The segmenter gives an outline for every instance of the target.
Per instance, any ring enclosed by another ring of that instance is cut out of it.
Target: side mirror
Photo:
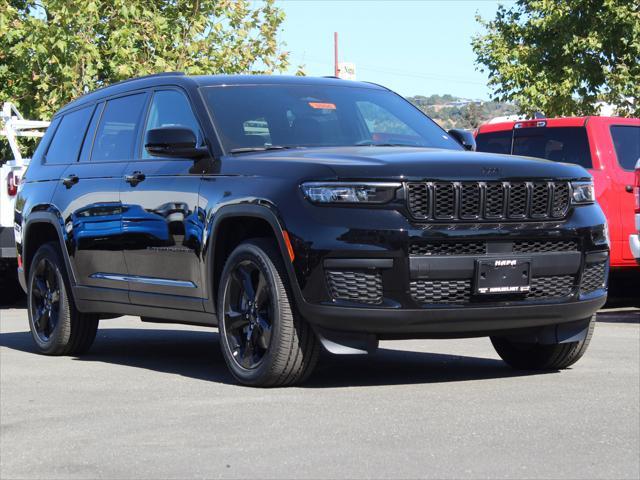
[[[461,129],[452,129],[448,131],[449,135],[455,139],[459,144],[463,146],[465,150],[472,151],[476,151],[476,143],[475,138],[472,132],[467,130]]]
[[[208,154],[206,147],[196,147],[197,140],[195,133],[190,128],[180,127],[168,126],[149,130],[146,135],[145,140],[145,148],[149,154],[153,156],[176,157],[191,159],[199,158]]]

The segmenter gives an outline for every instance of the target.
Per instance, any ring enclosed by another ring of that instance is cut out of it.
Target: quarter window
[[[200,129],[197,120],[194,115],[187,97],[179,91],[173,90],[157,91],[154,95],[146,125],[144,139],[148,130],[168,126],[176,126],[189,128],[195,133],[199,144],[201,139]],[[153,158],[143,147],[142,158]]]
[[[615,125],[611,127],[611,134],[618,161],[621,167],[626,170],[633,170],[640,157],[640,127],[634,126]]]
[[[131,159],[135,142],[136,127],[141,117],[147,94],[135,94],[107,101],[95,138],[91,159],[93,161],[125,161]]]
[[[80,148],[93,107],[93,105],[64,115],[56,131],[47,151],[45,158],[47,164],[69,164],[77,161]]]

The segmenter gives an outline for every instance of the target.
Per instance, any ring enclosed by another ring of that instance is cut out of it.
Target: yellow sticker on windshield
[[[336,110],[336,105],[332,103],[320,102],[310,102],[308,103],[311,108],[318,109]]]

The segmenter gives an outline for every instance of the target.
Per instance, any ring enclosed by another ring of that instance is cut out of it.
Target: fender
[[[23,227],[22,236],[22,252],[26,252],[29,238],[29,231],[32,225],[36,224],[47,223],[53,226],[57,234],[63,258],[67,272],[69,272],[69,280],[72,287],[76,285],[76,278],[69,259],[65,239],[66,236],[64,232],[63,222],[59,212],[50,210],[32,212],[29,214]],[[21,276],[24,277],[26,287],[26,275],[28,267],[25,262]]]
[[[289,255],[283,232],[285,228],[271,205],[250,203],[237,204],[222,206],[213,213],[211,222],[207,225],[203,258],[205,267],[208,298],[204,299],[205,311],[215,313],[217,299],[213,291],[214,287],[213,277],[214,267],[214,255],[216,244],[216,233],[221,222],[226,219],[236,217],[250,217],[257,218],[267,221],[272,229],[282,256],[290,285],[297,303],[302,300],[302,294],[298,285],[293,265],[289,260]]]

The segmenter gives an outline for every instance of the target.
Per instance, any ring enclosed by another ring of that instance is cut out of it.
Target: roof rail
[[[135,77],[116,82],[105,86],[100,88],[104,88],[109,86],[118,85],[129,82],[144,79],[157,77],[170,76],[185,76],[185,72],[177,71],[175,72],[162,72]]]
[[[73,105],[82,98],[94,93],[104,90],[113,86],[125,84],[134,81],[151,78],[157,77],[170,76],[185,76],[184,72],[175,71],[177,72],[163,72],[135,77],[119,81],[114,83],[106,84],[87,92],[73,101],[63,107],[60,111],[66,110],[68,106]]]

